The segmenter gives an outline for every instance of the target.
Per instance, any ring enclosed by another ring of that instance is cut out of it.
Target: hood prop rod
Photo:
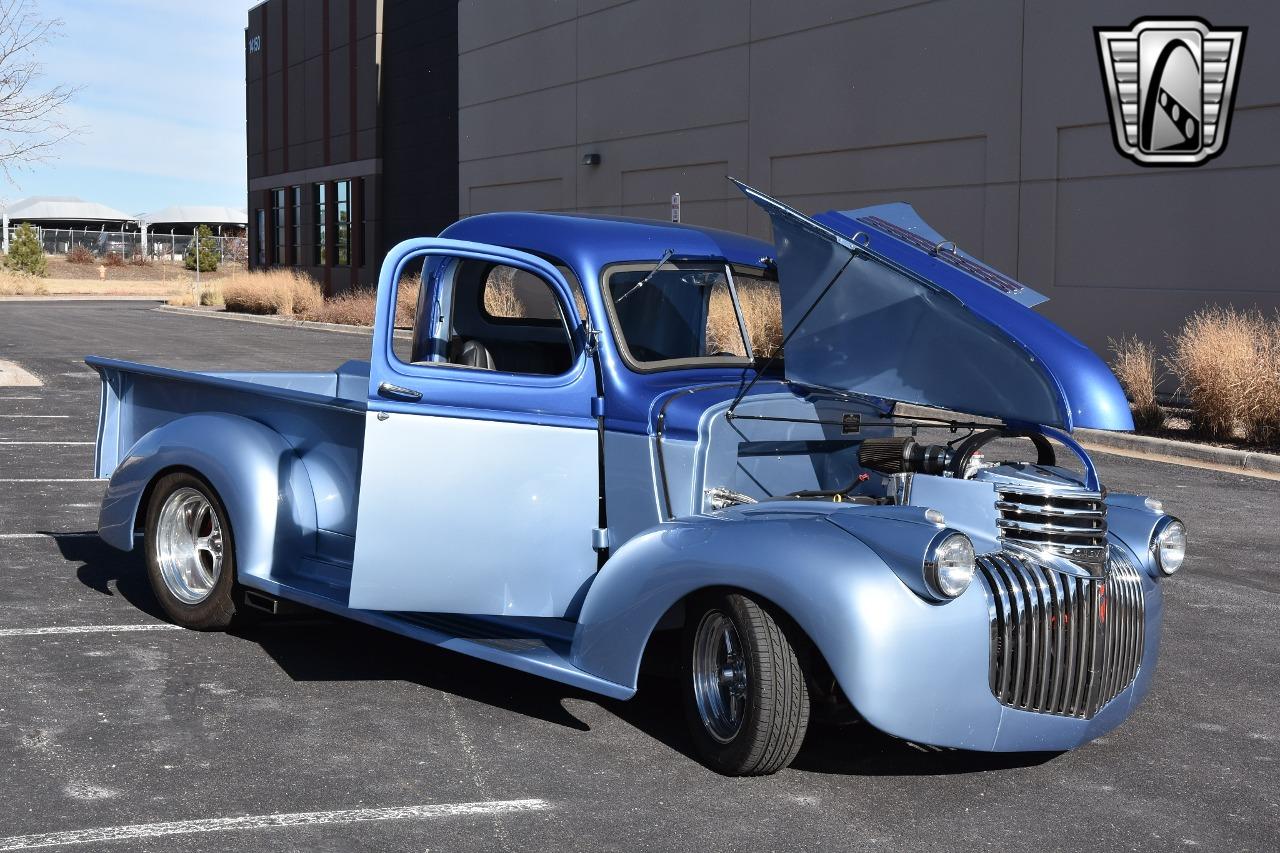
[[[779,353],[785,353],[786,345],[842,275],[857,253],[857,249],[851,249],[847,260],[833,276],[784,338],[774,352],[756,372],[749,382],[741,389],[728,409],[726,415],[726,419],[732,419],[739,404],[751,390],[759,379],[777,359]],[[743,380],[746,376],[746,369],[744,369]]]

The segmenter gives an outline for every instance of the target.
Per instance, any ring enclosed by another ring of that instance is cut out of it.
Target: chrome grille
[[[1000,539],[1006,545],[1029,550],[1035,554],[1060,557],[1082,566],[1095,576],[1102,574],[1107,562],[1107,529],[1105,504],[1100,493],[1078,490],[1029,491],[998,488],[996,507],[998,512],[997,525]]]
[[[1105,578],[1084,578],[1042,565],[1008,550],[979,556],[978,567],[987,591],[991,630],[990,687],[1001,704],[1024,710],[1088,719],[1133,682],[1141,662],[1144,646],[1144,604],[1139,571],[1119,548],[1113,550]]]

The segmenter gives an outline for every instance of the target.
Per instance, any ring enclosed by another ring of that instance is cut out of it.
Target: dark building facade
[[[375,284],[381,257],[392,244],[409,237],[435,234],[457,217],[457,4],[448,0],[267,0],[249,11],[246,42],[249,262],[252,269],[286,265],[307,272],[331,293]]]
[[[724,180],[731,174],[809,213],[904,200],[957,244],[1051,297],[1042,310],[1101,353],[1110,339],[1134,332],[1157,344],[1190,313],[1208,304],[1280,309],[1280,281],[1269,251],[1280,182],[1280,6],[1257,0],[1210,5],[1179,0],[1056,3],[1031,0],[819,0],[797,3],[780,0],[463,0],[459,8],[459,214],[505,209],[573,210],[667,218],[672,193],[681,192],[684,220],[768,237],[768,220]],[[1206,16],[1212,26],[1249,26],[1227,149],[1219,158],[1196,168],[1140,167],[1116,151],[1093,27],[1124,27],[1144,15]]]

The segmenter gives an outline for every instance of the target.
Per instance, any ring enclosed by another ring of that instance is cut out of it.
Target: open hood
[[[787,342],[784,353],[786,377],[798,383],[998,418],[1008,423],[1119,430],[1133,429],[1128,402],[1115,378],[1100,357],[1031,308],[1046,298],[964,253],[924,223],[908,204],[891,204],[849,211],[833,211],[811,218],[735,180],[740,189],[768,213],[772,222]]]

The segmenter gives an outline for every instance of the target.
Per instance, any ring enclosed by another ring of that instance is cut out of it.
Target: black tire
[[[199,477],[183,472],[164,475],[155,485],[147,508],[144,545],[149,580],[154,593],[166,614],[178,625],[194,630],[209,631],[223,630],[229,627],[237,616],[236,595],[236,572],[234,539],[224,506],[215,491]],[[209,504],[221,531],[221,564],[211,588],[198,602],[184,601],[166,582],[162,563],[159,527],[162,512],[168,502],[191,492],[200,493]]]
[[[768,609],[746,595],[725,592],[706,595],[691,603],[686,618],[682,648],[682,692],[685,714],[696,749],[710,767],[728,776],[769,775],[789,765],[801,748],[809,723],[810,705],[804,668],[790,629],[772,616]],[[706,637],[719,635],[724,643],[724,619],[731,625],[741,646],[741,656],[729,656],[736,662],[729,668],[745,672],[745,683],[739,683],[740,713],[717,716],[707,711],[708,682],[697,674],[708,669],[697,660],[706,660]],[[725,723],[727,718],[738,719],[736,728]],[[699,699],[698,683],[702,683],[704,699]]]

